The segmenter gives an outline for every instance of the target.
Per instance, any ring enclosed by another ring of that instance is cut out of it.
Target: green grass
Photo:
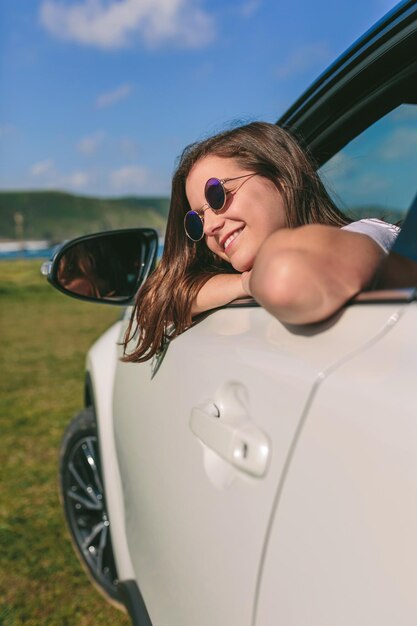
[[[64,296],[49,286],[39,272],[40,261],[1,261],[0,266],[0,438],[0,626],[85,626],[126,625],[130,623],[125,615],[105,602],[88,580],[72,549],[59,502],[57,482],[59,445],[66,425],[83,404],[83,387],[85,354],[92,342],[119,317],[120,309],[81,302]]]

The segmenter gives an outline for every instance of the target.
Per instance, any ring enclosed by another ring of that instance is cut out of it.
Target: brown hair
[[[177,336],[192,324],[191,306],[202,285],[212,276],[219,273],[235,273],[234,268],[211,252],[203,240],[196,243],[186,237],[183,224],[184,216],[190,209],[185,190],[186,179],[195,163],[208,155],[234,159],[244,168],[269,179],[279,186],[286,209],[287,226],[291,228],[312,223],[319,223],[337,226],[342,226],[350,222],[334,205],[317,174],[314,163],[289,132],[273,124],[254,122],[218,134],[201,142],[190,145],[184,150],[173,178],[170,208],[166,231],[163,255],[158,267],[139,290],[131,319],[124,338],[125,353],[123,361],[145,361],[161,350],[166,340]],[[126,353],[127,345],[133,339],[137,339],[137,346],[131,353]]]

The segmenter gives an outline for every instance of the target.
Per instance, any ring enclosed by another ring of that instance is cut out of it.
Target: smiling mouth
[[[224,251],[226,251],[230,244],[240,235],[243,230],[243,228],[240,228],[232,233],[226,240],[223,245],[224,249]]]

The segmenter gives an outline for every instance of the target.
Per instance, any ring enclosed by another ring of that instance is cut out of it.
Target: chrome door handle
[[[237,423],[230,424],[210,413],[206,407],[194,407],[191,412],[190,423],[191,430],[200,441],[224,459],[242,471],[257,477],[263,476],[266,471],[270,454],[270,443],[266,435],[247,418],[243,418]]]

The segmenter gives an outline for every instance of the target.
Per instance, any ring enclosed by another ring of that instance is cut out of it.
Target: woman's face
[[[270,234],[286,225],[284,202],[281,194],[273,182],[259,175],[225,183],[225,188],[228,192],[225,207],[216,213],[210,209],[204,210],[204,233],[207,246],[217,255],[230,263],[239,272],[251,270],[259,248]],[[190,171],[186,181],[186,193],[191,210],[199,210],[206,202],[204,191],[206,181],[213,177],[220,179],[232,178],[252,173],[233,159],[214,156],[207,156],[197,162]]]

